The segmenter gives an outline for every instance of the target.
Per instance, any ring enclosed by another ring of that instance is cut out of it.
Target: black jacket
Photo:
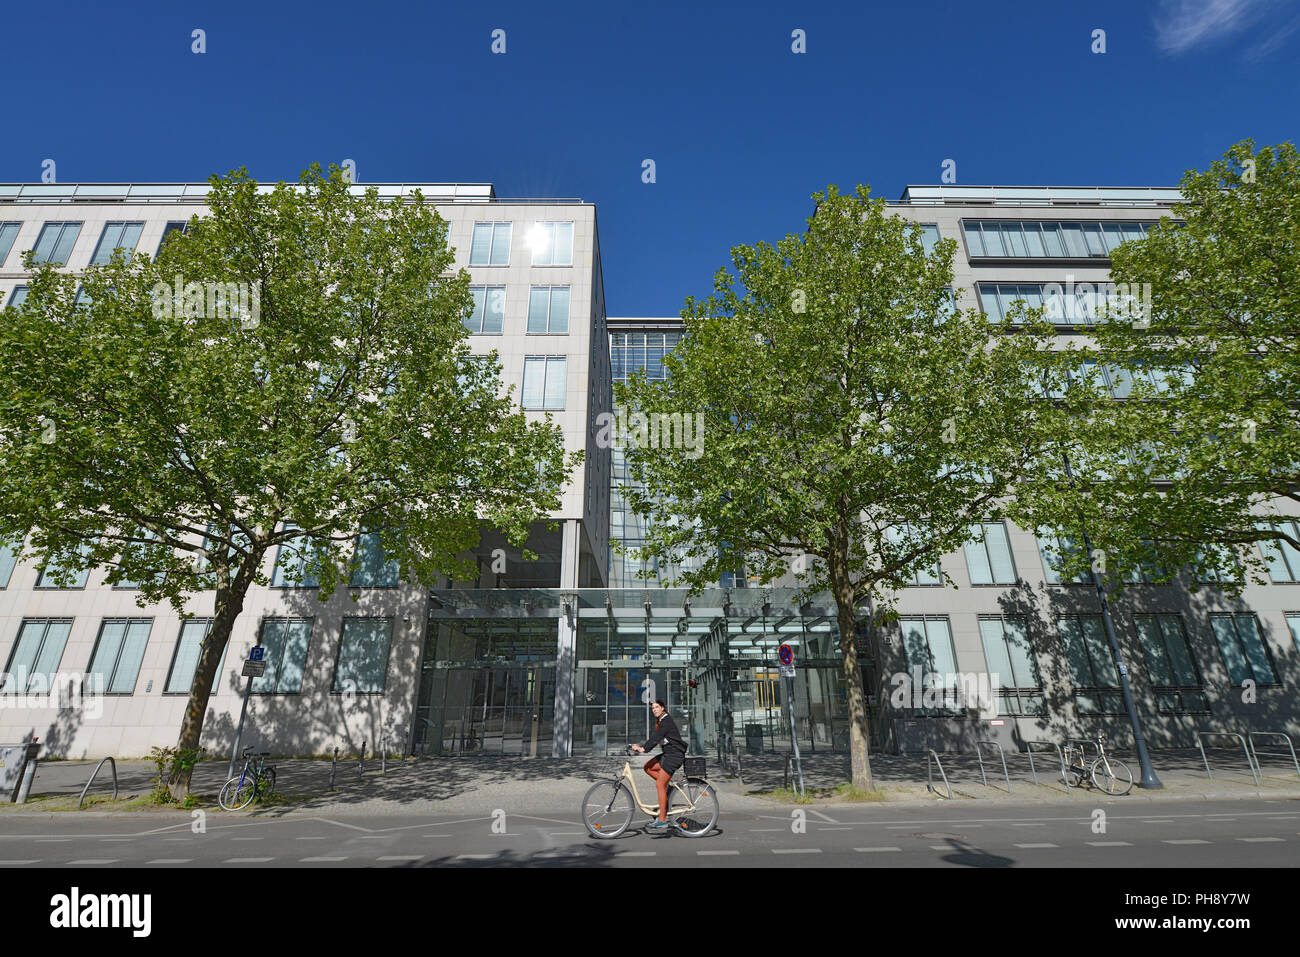
[[[686,754],[686,746],[675,723],[670,714],[666,713],[657,720],[654,730],[644,746],[645,751],[650,751],[662,742],[664,752],[676,751],[682,755]]]

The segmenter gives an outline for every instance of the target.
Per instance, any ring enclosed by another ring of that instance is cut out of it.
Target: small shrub
[[[153,790],[150,795],[150,803],[157,805],[177,803],[170,789],[169,780],[174,774],[191,771],[206,749],[185,749],[152,747],[150,758],[155,762],[156,772],[152,780]],[[194,806],[190,802],[192,797],[187,797],[182,806],[188,808]]]

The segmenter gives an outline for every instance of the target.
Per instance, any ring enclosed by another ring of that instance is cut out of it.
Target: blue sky
[[[492,181],[501,197],[578,197],[597,203],[609,313],[627,316],[676,315],[687,294],[705,295],[733,244],[775,239],[803,228],[811,193],[831,182],[896,199],[908,183],[938,183],[944,159],[955,160],[958,184],[1175,185],[1184,169],[1204,166],[1241,138],[1268,144],[1295,139],[1300,96],[1300,2],[1293,0],[1094,0],[1084,3],[918,0],[900,4],[727,2],[446,4],[426,2],[205,3],[10,3],[4,16],[5,54],[0,64],[12,106],[0,160],[0,181],[38,182],[44,159],[55,159],[58,181],[196,181],[243,164],[260,180],[292,179],[308,163],[356,160],[359,181]],[[506,30],[506,54],[491,54],[492,32]],[[191,53],[194,29],[206,31],[207,53]],[[655,160],[657,182],[642,183],[642,160]],[[806,54],[791,52],[794,29],[806,31]],[[1096,29],[1106,30],[1106,53],[1091,52]]]

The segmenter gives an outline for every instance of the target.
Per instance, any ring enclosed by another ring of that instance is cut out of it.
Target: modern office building
[[[644,564],[611,544],[638,545],[645,533],[618,488],[629,480],[622,456],[597,444],[597,416],[611,408],[611,383],[642,367],[655,377],[681,333],[681,320],[606,318],[594,206],[576,201],[502,201],[489,186],[422,184],[421,191],[451,225],[450,238],[474,283],[475,311],[468,321],[476,350],[496,349],[523,405],[562,424],[567,447],[588,453],[555,515],[559,531],[535,530],[536,563],[491,561],[500,537],[485,534],[478,580],[423,589],[401,584],[364,536],[359,576],[327,604],[275,574],[270,588],[255,588],[230,644],[205,728],[204,743],[218,753],[231,744],[243,684],[237,664],[260,639],[274,665],[254,686],[245,739],[284,754],[322,753],[385,739],[387,748],[422,754],[585,754],[645,738],[649,697],[667,700],[699,752],[779,751],[790,745],[775,652],[784,641],[798,650],[793,708],[803,749],[844,751],[848,738],[834,605],[826,596],[801,603],[792,587],[761,587],[739,570],[697,596],[663,586],[677,571],[670,565]],[[900,597],[900,622],[883,630],[877,653],[861,656],[875,746],[886,750],[967,749],[978,739],[1013,747],[1106,731],[1122,743],[1130,736],[1093,589],[1059,579],[1050,560],[1057,544],[1003,523],[987,523],[976,541],[939,563],[960,588],[943,586],[935,568]],[[137,608],[130,590],[108,588],[94,571],[72,589],[44,588],[42,570],[12,551],[0,553],[0,652],[8,670],[102,673],[108,693],[98,718],[6,707],[0,711],[0,741],[37,736],[54,754],[135,756],[174,741],[212,594],[194,596],[185,622],[166,607]],[[1191,746],[1198,730],[1300,731],[1300,599],[1300,556],[1284,549],[1267,552],[1272,581],[1232,599],[1212,583],[1134,584],[1113,609],[1137,704],[1152,746]],[[1141,236],[1179,197],[1171,189],[910,186],[891,211],[925,226],[928,237],[958,240],[953,282],[958,304],[999,316],[1018,298],[1040,304],[1046,287],[1105,283],[1113,246]],[[149,252],[203,206],[204,186],[0,186],[0,293],[7,304],[22,302],[24,276],[18,252],[29,248],[75,272],[120,244]],[[998,677],[989,711],[920,696],[893,701],[896,676],[915,672]],[[1061,338],[1086,336],[1093,318],[1082,289],[1057,320]],[[416,187],[380,186],[397,201]],[[1109,384],[1118,399],[1129,387],[1118,378]]]

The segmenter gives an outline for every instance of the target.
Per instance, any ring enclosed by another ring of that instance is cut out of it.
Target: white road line
[[[787,828],[751,828],[750,831],[753,832],[781,832],[787,830]]]
[[[37,838],[34,842],[41,843],[63,843],[70,842],[72,838]]]
[[[1204,820],[1217,822],[1226,821],[1236,821],[1238,818],[1231,816],[1207,816]]]
[[[813,853],[818,854],[822,853],[822,849],[818,848],[774,848],[771,853],[778,854],[788,854]]]
[[[1173,819],[1144,819],[1140,822],[1146,824],[1161,823],[1174,823]]]
[[[816,829],[820,832],[823,831],[839,831],[852,830],[852,827],[829,827],[821,826]]]
[[[656,856],[658,852],[652,851],[618,851],[615,856],[624,857],[649,857]]]
[[[890,825],[886,826],[886,829],[892,829],[915,830],[917,826],[920,826],[919,821],[918,824],[902,825]]]
[[[955,824],[950,826],[954,828],[981,828],[986,825],[980,824]]]
[[[222,862],[223,863],[231,864],[236,863],[266,863],[275,859],[271,857],[255,857],[251,858],[236,858],[228,859]]]
[[[1089,846],[1099,847],[1133,846],[1130,842],[1120,841],[1090,841],[1086,842]]]
[[[325,840],[329,838],[323,836],[300,836],[295,838],[297,840]]]
[[[259,837],[235,837],[230,839],[233,841],[259,841],[264,839]]]
[[[853,849],[857,852],[869,853],[876,852],[901,852],[901,848],[897,847],[859,847]]]
[[[1163,843],[1174,845],[1205,845],[1213,842],[1199,839],[1178,839],[1176,840],[1164,840]]]
[[[487,860],[492,859],[495,855],[487,854],[459,854],[456,859],[461,860]]]
[[[423,859],[421,855],[394,855],[392,856],[381,856],[376,859],[379,861],[414,861]]]
[[[41,859],[31,859],[29,860],[0,860],[0,866],[9,866],[24,865],[38,863]]]
[[[1013,846],[1024,849],[1037,849],[1058,848],[1059,845],[1052,843],[1018,843]]]
[[[1011,826],[1016,827],[1043,827],[1047,825],[1040,823],[1034,823],[1012,822]]]
[[[83,859],[68,862],[65,866],[90,866],[105,865],[117,863],[118,859]]]
[[[135,839],[131,838],[101,838],[100,841],[103,842],[129,842]]]
[[[309,857],[300,859],[300,863],[319,862],[336,862],[348,860],[346,856],[319,856],[315,857]]]
[[[1244,837],[1236,839],[1243,842],[1257,843],[1266,842],[1284,842],[1285,838],[1275,837]]]
[[[930,845],[930,849],[938,851],[950,851],[954,849],[951,845]]]
[[[737,856],[741,853],[737,850],[701,850],[696,852],[698,856]]]
[[[834,824],[840,823],[825,814],[816,810],[808,809],[808,813],[817,817],[827,823]]]
[[[1266,816],[1271,819],[1292,819],[1300,817],[1298,814],[1271,814]]]
[[[193,859],[155,859],[146,862],[146,864],[181,864],[190,863]]]

